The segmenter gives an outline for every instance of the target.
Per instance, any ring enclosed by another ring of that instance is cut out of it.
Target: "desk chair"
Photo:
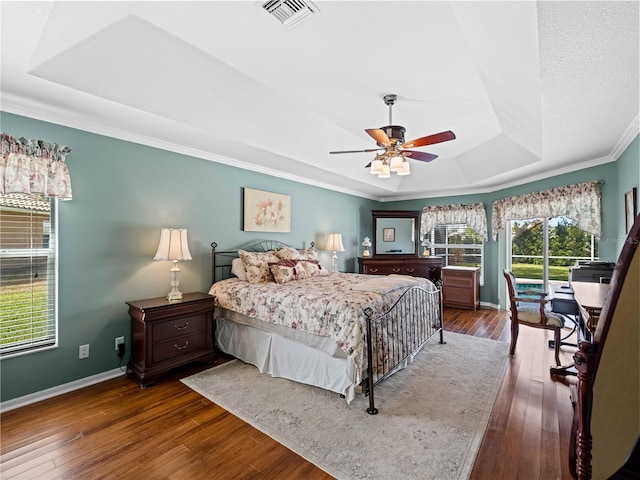
[[[527,292],[526,296],[519,296],[516,287],[516,282],[515,277],[511,271],[504,270],[503,273],[507,283],[510,302],[511,334],[510,355],[514,354],[518,337],[519,329],[520,324],[536,328],[540,328],[554,331],[554,338],[553,343],[555,354],[556,365],[560,366],[559,351],[561,343],[561,330],[564,326],[564,316],[545,310],[545,306],[548,302],[546,292]]]

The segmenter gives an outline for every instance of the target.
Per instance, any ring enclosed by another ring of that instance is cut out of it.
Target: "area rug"
[[[338,395],[318,388],[259,373],[254,366],[234,360],[182,380],[189,387],[263,432],[338,479],[459,479],[468,478],[485,430],[508,359],[508,343],[445,332],[446,345],[439,344],[436,337],[429,341],[410,366],[382,382],[375,390],[376,407],[380,410],[378,415],[367,415],[368,399],[360,393],[350,405]]]

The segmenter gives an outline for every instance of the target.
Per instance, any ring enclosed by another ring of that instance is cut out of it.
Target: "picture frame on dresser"
[[[394,242],[395,240],[395,228],[384,228],[383,231],[383,241],[386,242]]]

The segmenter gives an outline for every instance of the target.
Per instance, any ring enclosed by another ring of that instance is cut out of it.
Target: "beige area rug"
[[[273,438],[338,479],[455,479],[468,478],[484,433],[508,359],[508,343],[445,332],[445,346],[437,342],[439,336],[429,341],[410,366],[382,382],[375,390],[376,407],[380,410],[378,415],[367,415],[368,398],[361,394],[349,405],[339,395],[314,387],[259,373],[255,367],[235,360],[182,380],[189,387]]]

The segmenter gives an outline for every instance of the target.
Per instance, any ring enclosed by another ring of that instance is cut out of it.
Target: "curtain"
[[[65,162],[65,156],[72,151],[67,147],[43,141],[23,138],[17,138],[1,133],[1,146],[2,156],[0,160],[0,194],[14,193],[41,194],[58,198],[64,200],[70,200],[72,196],[71,184],[68,168]]]
[[[499,232],[504,229],[508,220],[545,217],[566,216],[577,222],[581,229],[599,237],[601,232],[601,181],[594,181],[566,186],[497,200],[492,205],[492,233],[494,240]]]
[[[484,204],[478,203],[479,204],[455,205],[447,205],[424,207],[422,211],[421,224],[421,239],[437,225],[460,224],[466,224],[472,229],[486,240],[488,240],[488,232],[486,214]]]

